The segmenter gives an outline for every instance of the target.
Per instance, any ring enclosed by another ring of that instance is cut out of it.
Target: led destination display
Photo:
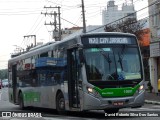
[[[84,45],[91,44],[136,44],[135,40],[131,37],[105,37],[99,36],[101,37],[86,37],[82,39],[82,44],[86,44]]]

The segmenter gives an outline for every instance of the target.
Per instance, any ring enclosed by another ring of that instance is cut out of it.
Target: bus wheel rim
[[[59,107],[60,109],[64,109],[64,98],[61,98],[59,101]]]

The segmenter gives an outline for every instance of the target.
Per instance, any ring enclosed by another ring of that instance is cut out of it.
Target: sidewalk
[[[160,94],[158,95],[155,93],[151,93],[147,91],[145,93],[145,103],[150,104],[155,104],[160,105]]]

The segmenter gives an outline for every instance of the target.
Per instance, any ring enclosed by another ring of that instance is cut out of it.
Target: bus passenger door
[[[17,92],[17,71],[16,67],[17,69],[17,65],[13,65],[12,68],[12,86],[13,90],[13,94],[12,98],[13,96],[13,101],[14,103],[18,103]]]
[[[73,108],[79,108],[80,106],[80,101],[79,90],[78,85],[79,87],[78,79],[79,73],[80,75],[79,70],[80,72],[78,65],[79,58],[78,55],[78,50],[76,49],[71,49],[67,51],[67,68],[68,74],[67,72],[68,76],[68,85],[69,101],[69,106]]]

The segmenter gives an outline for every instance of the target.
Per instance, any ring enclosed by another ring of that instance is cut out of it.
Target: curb
[[[160,105],[160,102],[148,100],[145,100],[145,103],[150,104]]]

